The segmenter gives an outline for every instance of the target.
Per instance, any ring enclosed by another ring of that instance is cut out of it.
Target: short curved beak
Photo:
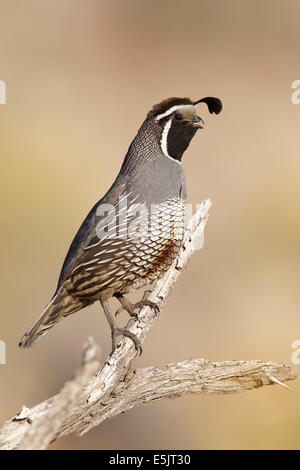
[[[204,125],[204,123],[203,119],[199,116],[195,115],[191,121],[191,125],[192,123],[193,127],[200,128],[202,129]]]

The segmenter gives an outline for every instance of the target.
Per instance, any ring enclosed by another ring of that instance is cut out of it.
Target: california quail
[[[142,350],[137,337],[125,328],[121,329],[117,327],[110,311],[108,300],[113,296],[118,298],[123,308],[132,316],[136,316],[136,309],[146,304],[156,309],[155,304],[147,300],[132,304],[123,296],[131,290],[146,286],[168,269],[178,252],[183,239],[186,192],[185,179],[181,161],[184,152],[198,129],[203,127],[203,120],[197,115],[195,105],[201,102],[206,103],[210,113],[219,113],[223,106],[218,98],[207,97],[193,103],[189,98],[172,98],[162,101],[151,109],[128,150],[117,178],[107,193],[90,211],[73,240],[63,264],[55,294],[50,302],[28,332],[27,331],[19,343],[19,347],[31,347],[57,323],[65,317],[99,300],[103,308],[111,329],[113,351],[116,346],[116,336],[121,335],[128,336],[134,341],[136,348]]]

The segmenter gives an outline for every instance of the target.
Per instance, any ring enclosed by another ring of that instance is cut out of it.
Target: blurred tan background
[[[1,285],[0,338],[7,343],[7,365],[0,365],[0,421],[17,414],[23,404],[31,406],[57,392],[66,380],[71,378],[80,361],[83,341],[92,333],[101,346],[104,359],[110,348],[110,332],[103,313],[97,304],[58,324],[36,348],[24,351],[16,347],[20,338],[52,296],[66,251],[78,227],[92,205],[104,194],[117,174],[128,146],[151,106],[169,96],[189,96],[195,100],[208,95],[221,97],[225,110],[219,117],[210,116],[204,106],[201,114],[206,124],[205,129],[197,134],[184,158],[190,203],[196,204],[209,196],[213,202],[203,251],[197,253],[181,278],[167,307],[146,339],[143,356],[136,361],[136,366],[164,365],[169,362],[202,357],[210,360],[251,359],[283,361],[300,374],[300,366],[291,364],[291,343],[300,337],[300,246],[300,159],[299,140],[300,106],[291,103],[291,81],[299,79],[300,1],[254,0],[166,0],[162,1],[114,0],[1,0],[0,35],[0,78],[7,84],[7,105],[0,105],[1,201]],[[300,386],[298,380],[291,384],[292,394],[277,386],[234,396],[193,396],[141,407],[104,423],[82,438],[71,436],[55,444],[52,448],[81,449],[132,449],[162,448],[229,449],[300,448]]]

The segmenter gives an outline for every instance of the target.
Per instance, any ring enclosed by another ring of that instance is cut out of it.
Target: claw
[[[115,338],[118,336],[124,336],[130,338],[133,342],[135,346],[135,348],[139,353],[140,356],[142,353],[142,347],[141,343],[135,334],[134,334],[125,328],[115,328],[113,331],[113,352],[116,347],[115,344]]]
[[[118,316],[122,311],[123,310],[127,311],[130,316],[135,318],[138,319],[138,313],[135,312],[136,309],[141,309],[145,306],[148,306],[154,309],[155,313],[155,317],[160,311],[159,306],[155,303],[149,300],[147,300],[147,294],[152,292],[150,291],[145,291],[142,300],[134,304],[124,297],[124,295],[118,293],[114,294],[121,304],[121,307],[116,311],[115,316]]]
[[[156,303],[149,300],[143,300],[139,302],[138,301],[135,305],[135,308],[140,308],[141,310],[144,306],[148,306],[154,309],[155,313],[155,316],[157,316],[160,311],[160,309],[158,305]]]
[[[120,316],[120,313],[124,310],[125,310],[123,306],[122,306],[115,312],[115,316],[116,318],[119,314]]]
[[[145,290],[143,294],[143,296],[142,300],[147,300],[148,296],[152,293],[152,290]]]
[[[126,327],[124,328],[118,328],[116,325],[111,313],[108,302],[107,300],[100,299],[100,302],[102,306],[110,327],[111,328],[112,348],[112,354],[116,348],[116,337],[119,336],[125,336],[130,338],[133,342],[137,351],[139,351],[139,352],[141,356],[142,351],[142,347],[141,343],[137,337],[136,335],[129,331]],[[123,305],[122,303],[122,307],[123,309]]]

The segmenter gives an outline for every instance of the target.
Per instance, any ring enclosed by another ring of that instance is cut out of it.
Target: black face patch
[[[197,130],[192,124],[186,121],[176,118],[176,115],[172,117],[171,125],[167,137],[167,149],[168,155],[176,160],[181,161],[183,154],[189,145],[191,140],[195,134]],[[175,114],[180,114],[179,112]]]

